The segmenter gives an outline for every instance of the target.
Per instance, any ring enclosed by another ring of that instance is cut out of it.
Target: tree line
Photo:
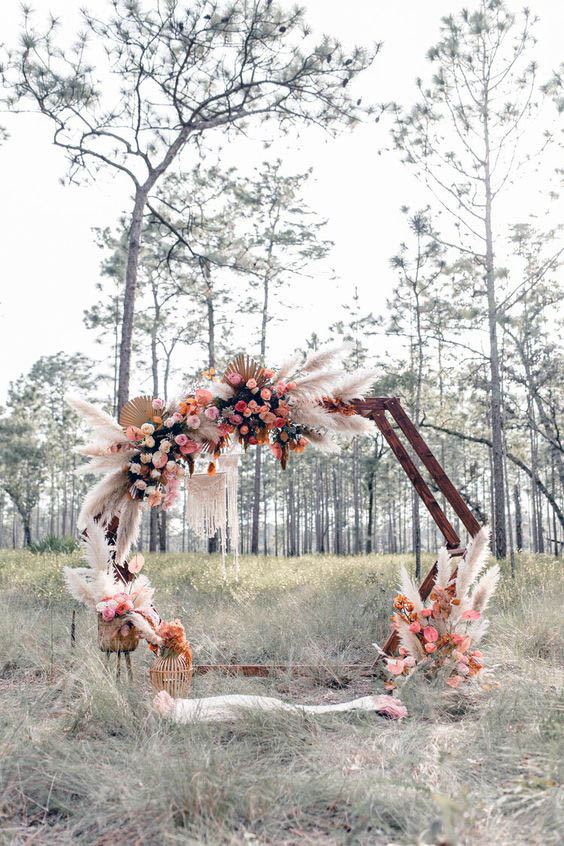
[[[375,365],[379,372],[373,395],[399,396],[478,519],[492,524],[494,552],[502,559],[521,549],[562,554],[564,465],[561,431],[562,351],[558,341],[562,228],[528,213],[525,175],[541,170],[549,148],[561,145],[562,68],[540,80],[536,61],[535,20],[527,10],[515,17],[499,0],[483,0],[476,9],[441,19],[439,41],[428,52],[431,73],[415,85],[415,105],[364,106],[348,85],[375,59],[379,49],[345,51],[333,40],[314,42],[302,14],[266,1],[238,9],[198,1],[186,13],[173,1],[164,8],[116,1],[108,18],[85,17],[85,26],[103,40],[110,65],[124,83],[119,103],[110,103],[96,83],[85,34],[68,55],[57,46],[55,21],[42,33],[26,11],[21,46],[8,56],[2,74],[11,109],[33,107],[54,125],[54,142],[67,150],[69,180],[96,176],[97,169],[115,168],[132,181],[132,209],[117,225],[96,233],[103,255],[98,301],[85,311],[85,323],[108,355],[102,383],[84,355],[45,356],[11,386],[0,428],[0,545],[29,544],[35,537],[72,535],[86,480],[76,474],[77,422],[61,400],[67,390],[104,400],[115,414],[128,396],[132,361],[150,375],[146,391],[167,399],[179,381],[227,364],[235,321],[252,324],[255,356],[268,364],[273,320],[290,319],[282,306],[294,283],[321,268],[331,249],[323,220],[303,203],[309,172],[291,174],[279,159],[267,159],[250,174],[217,163],[187,167],[185,152],[192,145],[204,150],[209,136],[258,126],[261,132],[290,132],[296,124],[321,123],[334,132],[385,113],[391,142],[385,155],[398,155],[422,183],[427,201],[423,208],[404,207],[404,230],[389,263],[395,286],[384,310],[367,309],[355,288],[325,338],[308,337],[308,349],[337,338],[350,342],[349,366]],[[386,444],[376,432],[333,456],[306,451],[284,474],[258,450],[244,457],[240,483],[240,541],[242,552],[282,555],[414,551],[419,572],[422,551],[437,547],[437,533]],[[141,542],[150,549],[198,549],[180,509],[168,515],[148,514]],[[548,211],[556,202],[562,174],[550,173],[542,185]],[[501,207],[509,191],[521,197],[518,215],[508,223]]]

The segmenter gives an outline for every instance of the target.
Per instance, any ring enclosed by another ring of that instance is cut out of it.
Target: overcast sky
[[[0,121],[9,131],[9,139],[0,149],[0,183],[4,200],[0,207],[0,334],[2,350],[1,397],[10,381],[29,368],[41,354],[82,351],[100,360],[101,351],[82,324],[82,311],[94,301],[101,255],[93,240],[92,228],[112,224],[129,205],[129,185],[112,174],[86,187],[63,187],[58,183],[66,168],[63,153],[51,145],[49,121],[34,115],[2,115]],[[308,190],[307,202],[329,221],[327,236],[336,243],[330,262],[339,280],[331,283],[324,272],[299,288],[299,299],[291,313],[292,328],[274,330],[270,352],[273,362],[315,330],[323,337],[328,326],[338,318],[342,306],[357,285],[365,311],[382,312],[393,281],[388,260],[405,234],[399,207],[405,204],[415,207],[426,200],[413,178],[393,153],[378,155],[388,141],[386,125],[366,125],[335,140],[321,138],[317,130],[301,130],[299,145],[288,142],[277,150],[287,159],[289,169],[301,170],[313,165],[315,181]],[[436,41],[440,17],[469,5],[455,0],[304,0],[313,29],[339,36],[345,44],[384,41],[381,53],[360,84],[363,96],[378,102],[396,100],[406,105],[414,101],[414,79],[428,73],[425,51]],[[564,3],[553,0],[533,0],[528,6],[541,18],[537,31],[542,62],[541,77],[545,79],[563,58]],[[16,38],[20,16],[18,0],[2,0],[0,38],[8,44]],[[250,164],[260,148],[251,140],[232,143],[228,156],[230,163]],[[35,0],[33,7],[41,13],[51,10],[61,15],[68,27],[72,22],[69,0]],[[106,0],[91,0],[85,5],[101,14],[106,6]],[[508,5],[518,11],[522,4],[513,0]],[[188,167],[192,151],[187,151],[183,161]],[[531,203],[539,201],[531,186]],[[255,138],[261,138],[258,125],[254,131]]]

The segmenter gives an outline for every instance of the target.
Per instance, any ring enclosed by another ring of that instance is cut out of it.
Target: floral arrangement
[[[185,630],[183,625],[179,619],[169,622],[162,622],[157,631],[158,641],[149,644],[149,648],[158,656],[163,658],[184,656],[187,669],[192,666],[192,652],[189,644],[186,639]]]
[[[296,355],[277,370],[263,367],[247,356],[238,355],[220,378],[214,371],[207,371],[208,387],[186,388],[178,398],[167,405],[161,398],[138,397],[125,404],[118,421],[83,400],[70,397],[69,404],[80,413],[96,434],[96,441],[80,450],[91,459],[84,471],[104,476],[86,496],[78,521],[79,531],[95,518],[106,525],[115,515],[119,515],[115,554],[116,564],[122,563],[138,533],[141,516],[140,506],[170,508],[176,499],[185,473],[193,474],[196,456],[208,457],[208,474],[216,473],[216,459],[239,443],[244,447],[267,444],[284,469],[291,452],[301,453],[309,443],[327,452],[338,449],[338,436],[349,438],[372,431],[372,422],[356,414],[351,400],[362,397],[377,375],[372,371],[344,372],[340,362],[346,346],[312,352],[309,356]]]
[[[88,566],[79,568],[64,567],[63,573],[66,586],[70,594],[87,608],[96,612],[104,623],[115,622],[115,633],[126,636],[133,627],[138,631],[139,636],[153,641],[160,619],[153,606],[154,589],[145,575],[138,575],[133,582],[126,583],[118,578],[112,560],[112,549],[108,542],[103,528],[99,523],[93,522],[88,525],[83,542],[83,556]],[[137,574],[142,566],[142,556],[136,554],[130,562]]]
[[[446,674],[446,684],[455,689],[467,683],[481,672],[484,665],[482,652],[476,648],[487,630],[489,624],[482,616],[496,588],[500,575],[499,567],[495,564],[480,576],[488,556],[489,530],[484,527],[470,544],[465,558],[454,573],[452,561],[446,548],[440,549],[434,585],[427,601],[421,599],[417,588],[403,567],[401,571],[401,592],[395,597],[392,621],[400,640],[399,657],[385,659],[390,679],[386,684],[387,689],[395,689],[399,681],[410,675],[419,666],[428,672],[435,673],[441,670]]]

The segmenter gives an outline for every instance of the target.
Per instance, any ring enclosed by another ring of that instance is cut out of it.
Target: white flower
[[[150,435],[154,432],[155,428],[153,424],[149,423],[144,423],[140,428],[144,435]]]
[[[166,440],[162,440],[160,444],[159,448],[161,452],[168,452],[171,448],[172,445],[170,441]]]
[[[149,453],[143,453],[140,455],[140,459],[142,463],[147,464],[151,462],[152,460],[152,455]]]
[[[143,440],[143,445],[147,446],[147,447],[151,448],[155,446],[155,441],[153,437],[149,436],[148,436]]]
[[[141,479],[139,479],[134,483],[134,487],[135,487],[140,490],[144,490],[147,486],[146,482]]]
[[[171,472],[175,470],[176,466],[176,462],[171,460],[170,459],[167,463],[166,467],[167,471]]]
[[[165,427],[170,428],[173,426],[175,421],[174,420],[171,416],[164,421],[164,423]]]
[[[138,463],[130,463],[129,468],[132,473],[139,474],[141,471],[141,465]]]
[[[160,478],[161,473],[160,472],[158,469],[153,469],[150,474],[151,478],[155,478],[156,479]]]

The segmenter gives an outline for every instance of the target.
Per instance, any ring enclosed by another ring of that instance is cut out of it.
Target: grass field
[[[0,839],[8,844],[389,844],[551,844],[560,842],[558,763],[560,748],[559,717],[562,653],[561,565],[547,557],[521,557],[515,582],[505,576],[490,614],[493,624],[484,649],[499,685],[469,700],[453,690],[446,694],[418,680],[408,682],[401,694],[411,716],[400,724],[369,715],[251,714],[234,724],[175,726],[153,714],[146,672],[151,655],[141,646],[133,657],[135,681],[118,683],[106,669],[95,642],[95,619],[84,610],[77,611],[78,643],[73,651],[68,643],[72,604],[62,591],[61,568],[79,556],[35,556],[22,552],[0,552]],[[208,675],[195,678],[193,696],[235,692],[266,693],[305,703],[333,702],[381,690],[381,682],[352,677],[346,689],[331,681],[343,663],[373,659],[372,641],[382,642],[387,631],[391,597],[400,559],[375,555],[359,558],[243,559],[241,584],[223,586],[215,557],[164,555],[148,559],[146,569],[157,588],[157,605],[163,617],[182,617],[198,662],[302,661],[323,667],[322,679],[247,679]]]

